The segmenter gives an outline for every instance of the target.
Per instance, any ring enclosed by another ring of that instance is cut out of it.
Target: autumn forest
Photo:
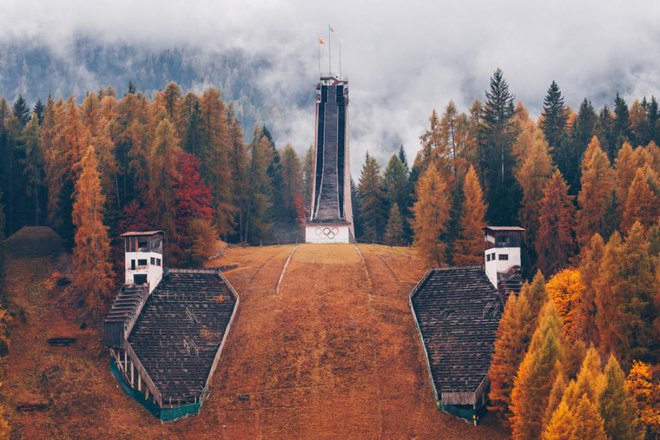
[[[658,369],[660,322],[660,270],[660,109],[654,96],[627,102],[617,93],[610,104],[596,109],[586,97],[576,109],[566,105],[558,83],[550,83],[539,118],[532,117],[498,69],[494,72],[483,97],[463,112],[451,101],[440,111],[432,110],[415,158],[408,158],[402,145],[385,165],[367,153],[359,175],[354,177],[351,190],[357,242],[414,247],[429,266],[483,265],[483,226],[487,224],[524,226],[523,268],[527,282],[519,296],[511,295],[505,305],[489,375],[491,380],[490,408],[517,438],[652,438],[660,432]],[[310,204],[314,151],[308,146],[276,145],[267,126],[257,125],[251,133],[243,133],[231,102],[224,102],[220,91],[211,87],[199,94],[184,91],[173,82],[150,98],[130,84],[125,92],[109,88],[90,93],[81,101],[44,97],[44,101],[0,100],[0,238],[8,237],[25,226],[46,225],[57,231],[73,254],[76,275],[73,283],[90,313],[100,320],[123,277],[123,248],[118,234],[131,230],[163,229],[167,235],[166,260],[169,265],[198,267],[215,252],[216,240],[249,246],[301,241],[301,232]]]

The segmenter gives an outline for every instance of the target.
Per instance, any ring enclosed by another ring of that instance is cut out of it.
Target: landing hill
[[[8,264],[9,296],[15,316],[11,328],[11,354],[2,360],[2,397],[17,438],[126,438],[146,438],[324,438],[396,438],[499,439],[507,436],[488,416],[478,428],[435,410],[422,350],[408,306],[408,293],[425,271],[411,249],[368,245],[304,245],[253,248],[231,248],[210,266],[239,265],[225,274],[240,294],[240,308],[212,383],[211,395],[199,416],[163,425],[125,396],[110,373],[108,358],[95,329],[81,328],[80,308],[67,298],[67,288],[56,283],[70,268],[70,257],[57,250],[42,256],[10,254]],[[24,413],[16,411],[17,403],[40,402],[52,404],[44,412]],[[49,347],[45,341],[52,336],[75,336],[79,340],[71,347]]]

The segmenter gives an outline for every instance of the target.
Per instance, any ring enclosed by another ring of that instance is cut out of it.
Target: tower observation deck
[[[322,243],[346,243],[354,239],[350,184],[350,172],[348,130],[348,80],[329,75],[321,77],[316,89],[316,128],[314,173],[311,208],[305,234],[307,242]]]

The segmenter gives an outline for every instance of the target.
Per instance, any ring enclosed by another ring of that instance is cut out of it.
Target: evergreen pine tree
[[[28,106],[25,100],[20,94],[14,103],[12,111],[13,116],[15,117],[22,128],[29,122],[30,118],[30,111]]]
[[[569,150],[572,152],[571,163],[572,170],[571,174],[572,178],[569,182],[572,189],[572,194],[578,194],[581,175],[580,164],[584,153],[587,147],[594,135],[596,130],[597,115],[590,101],[585,98],[582,102],[575,120],[572,132],[572,141],[573,147]]]
[[[84,295],[87,306],[96,318],[100,316],[106,303],[111,296],[112,281],[111,266],[109,262],[110,246],[106,227],[103,223],[103,210],[106,197],[102,194],[100,174],[97,169],[98,164],[94,148],[90,145],[82,159],[80,176],[77,180],[75,185],[73,213],[73,223],[76,228],[73,258],[75,273],[74,282],[77,289]]]
[[[181,145],[184,150],[190,153],[197,155],[201,153],[203,143],[209,140],[205,139],[202,127],[202,113],[199,96],[191,92],[184,97],[181,109],[181,115],[185,129],[182,138]],[[219,122],[214,119],[213,123]],[[210,115],[204,115],[208,118]],[[210,127],[204,127],[207,129]]]
[[[571,197],[568,193],[568,186],[560,172],[556,170],[544,189],[544,195],[539,208],[539,231],[536,243],[536,250],[538,257],[538,266],[544,273],[553,274],[568,262],[575,252],[574,228],[575,220],[575,209]]]
[[[600,223],[601,225],[600,234],[607,239],[611,236],[612,233],[618,229],[622,219],[621,208],[621,204],[619,201],[616,191],[612,191],[607,201],[603,211]]]
[[[305,206],[308,216],[311,209],[312,195],[312,190],[314,183],[314,147],[310,146],[306,151],[303,163],[303,193]]]
[[[291,145],[287,144],[282,151],[281,157],[283,184],[283,211],[285,215],[284,221],[290,225],[295,225],[298,217],[296,202],[297,199],[302,197],[303,187],[302,169],[299,157]]]
[[[404,148],[402,144],[401,144],[399,149],[398,154],[399,159],[404,166],[406,172],[407,174],[409,170],[409,166],[407,156]]]
[[[27,185],[25,189],[28,197],[32,200],[34,211],[33,224],[37,226],[41,224],[43,206],[44,162],[42,152],[39,144],[40,140],[40,127],[36,116],[33,116],[22,132],[22,145],[24,149],[23,159],[22,163]]]
[[[645,97],[642,103],[637,100],[634,101],[630,109],[630,141],[635,145],[647,145],[651,139],[650,136],[650,128],[647,115],[647,110],[646,100]]]
[[[227,122],[229,130],[230,146],[230,150],[229,154],[230,160],[231,174],[233,181],[233,203],[235,210],[236,219],[234,223],[236,232],[240,241],[244,241],[245,233],[248,202],[248,186],[249,182],[248,171],[248,153],[244,143],[243,134],[240,124],[236,117],[232,103],[230,104],[227,111]]]
[[[259,127],[255,127],[253,139],[250,146],[250,160],[248,170],[249,181],[248,186],[248,200],[245,224],[246,224],[244,242],[259,243],[266,237],[272,225],[271,209],[272,203],[272,186],[268,170],[273,161],[273,150],[267,137],[263,136]]]
[[[384,236],[384,242],[389,245],[394,246],[405,245],[405,240],[403,226],[403,220],[397,203],[395,202],[390,209],[388,220]]]
[[[544,100],[543,110],[540,124],[548,144],[553,152],[553,156],[561,172],[570,180],[567,174],[573,170],[571,166],[571,156],[567,150],[569,149],[567,129],[568,115],[568,110],[564,103],[564,99],[556,82],[552,81]]]
[[[515,160],[511,150],[517,134],[513,118],[515,113],[514,106],[514,97],[509,91],[509,87],[504,78],[501,70],[497,68],[490,81],[490,90],[486,92],[486,102],[483,107],[480,119],[479,136],[479,145],[481,161],[480,166],[485,175],[485,184],[488,208],[488,220],[495,225],[511,225],[517,222],[516,218],[520,201],[519,189],[514,177]]]
[[[432,161],[417,183],[416,191],[417,199],[413,207],[414,218],[413,223],[413,228],[415,236],[415,242],[423,259],[430,265],[439,265],[445,262],[445,249],[446,245],[441,236],[446,231],[449,218],[450,201],[447,196],[447,185]]]
[[[381,240],[385,227],[386,213],[385,196],[383,192],[383,182],[380,172],[380,167],[376,159],[367,153],[364,165],[363,165],[357,190],[360,201],[360,209],[361,239],[367,242],[376,242]]]
[[[32,114],[36,116],[38,124],[41,125],[43,120],[43,116],[45,109],[45,107],[42,102],[41,99],[37,99],[37,100],[33,108]]]
[[[409,196],[408,191],[408,177],[406,168],[397,155],[393,155],[389,161],[384,173],[384,187],[389,206],[391,206],[396,203],[399,207],[399,209],[407,207],[409,204],[408,200]]]
[[[609,160],[600,147],[599,139],[594,137],[584,155],[581,170],[581,190],[578,196],[578,201],[580,208],[578,213],[577,232],[578,244],[583,245],[589,241],[593,234],[601,230],[601,222],[606,204],[613,186],[613,178]]]
[[[615,99],[615,103],[614,112],[615,116],[613,137],[615,142],[611,151],[608,151],[608,155],[611,161],[616,157],[619,147],[626,141],[632,140],[631,131],[630,115],[628,107],[624,99],[617,93]]]
[[[595,134],[598,138],[602,146],[602,149],[612,161],[616,153],[617,148],[616,143],[617,141],[615,137],[615,124],[614,117],[608,106],[605,105],[599,114],[596,126]]]
[[[463,183],[463,201],[460,219],[460,230],[455,250],[454,263],[458,265],[470,265],[481,264],[483,260],[483,234],[482,229],[485,225],[485,218],[486,207],[483,200],[483,193],[479,183],[478,178],[473,166],[470,166]]]

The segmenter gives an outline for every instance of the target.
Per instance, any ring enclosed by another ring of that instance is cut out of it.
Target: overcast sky
[[[247,1],[181,0],[116,0],[112,1],[62,0],[55,1],[0,0],[0,39],[29,37],[45,40],[64,53],[73,34],[91,34],[103,39],[125,41],[155,48],[189,45],[212,49],[237,48],[271,59],[273,66],[263,77],[261,86],[285,103],[302,90],[314,91],[314,79],[318,74],[318,36],[327,39],[327,24],[333,24],[333,69],[338,71],[338,39],[343,37],[342,72],[349,77],[352,169],[355,175],[367,149],[382,162],[403,142],[410,156],[419,148],[419,137],[434,106],[440,111],[451,98],[464,111],[473,99],[482,99],[491,73],[500,66],[515,95],[537,116],[550,81],[556,80],[570,105],[576,107],[585,96],[599,106],[612,100],[617,91],[628,99],[660,94],[660,1],[551,0],[371,1],[335,1],[331,2],[268,0]],[[290,107],[268,120],[279,144],[291,142],[301,151],[313,141],[313,108]],[[323,70],[327,70],[327,51],[323,58]]]

